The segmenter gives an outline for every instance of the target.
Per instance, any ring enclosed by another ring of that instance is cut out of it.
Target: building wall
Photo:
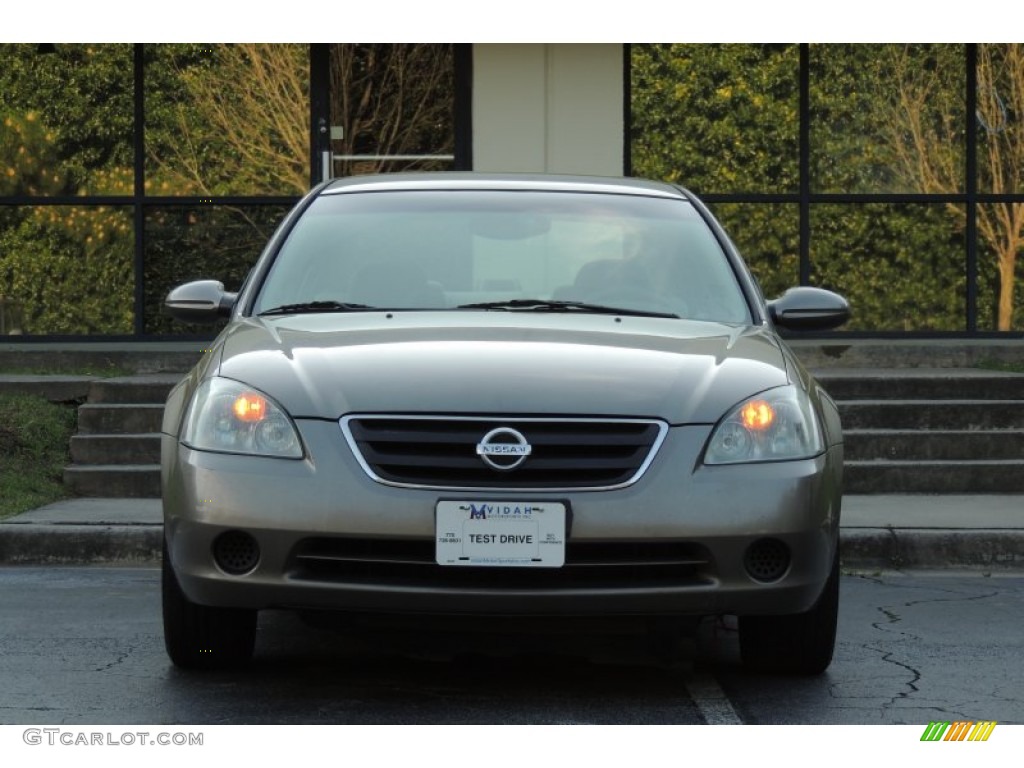
[[[618,44],[474,44],[473,49],[473,165],[475,170],[622,175],[624,171],[623,66],[623,46]]]

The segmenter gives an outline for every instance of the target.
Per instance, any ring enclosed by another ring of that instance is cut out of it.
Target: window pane
[[[1024,331],[1024,258],[1020,257],[1024,224],[1024,203],[999,203],[978,205],[978,273],[978,331]]]
[[[334,156],[334,176],[400,171],[450,170],[454,165],[454,48],[452,44],[335,44],[330,50],[331,146]]]
[[[0,44],[0,196],[97,195],[130,195],[134,189],[132,167],[134,122],[132,45],[62,44],[53,45]]]
[[[258,257],[271,234],[289,210],[287,206],[211,206],[207,207],[147,207],[145,218],[145,333],[197,334],[211,334],[220,327],[186,324],[175,321],[162,311],[163,300],[173,287],[192,280],[213,279],[222,281],[228,291],[237,291]]]
[[[790,192],[798,191],[799,81],[799,50],[797,45],[675,44],[667,45],[631,45],[631,157],[634,175],[679,183],[699,193]]]
[[[843,44],[810,46],[811,187],[817,193],[910,193],[951,194],[964,192],[964,155],[966,75],[964,45]]]
[[[307,45],[281,44],[170,44],[145,46],[145,73],[147,172],[146,194],[153,195],[300,195],[309,189],[310,166],[309,145],[309,58]]]
[[[843,329],[852,331],[966,331],[965,288],[965,243],[963,233],[964,207],[940,205],[827,204],[811,208],[811,242],[812,284],[840,292],[849,299],[852,312],[850,321]]]
[[[130,208],[103,206],[0,206],[0,296],[4,297],[6,333],[17,332],[36,335],[55,334],[128,334],[133,332],[133,302],[135,278],[133,267],[134,230]]]
[[[978,166],[978,187],[980,192],[1003,193],[1024,192],[1024,133],[1019,122],[1024,114],[1024,45],[1018,44],[1005,45],[979,44],[978,49],[977,76]]]
[[[710,206],[730,236],[758,281],[766,298],[770,299],[778,297],[788,288],[799,285],[799,207],[792,204],[752,204],[718,203]]]

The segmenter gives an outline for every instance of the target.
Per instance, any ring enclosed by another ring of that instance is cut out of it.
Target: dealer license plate
[[[532,567],[561,567],[565,563],[566,505],[554,502],[465,501],[440,501],[436,508],[436,560],[439,565],[461,566]]]

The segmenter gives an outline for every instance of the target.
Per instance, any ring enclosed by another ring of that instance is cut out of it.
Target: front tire
[[[238,666],[250,660],[254,652],[257,618],[257,611],[253,610],[209,607],[196,604],[190,601],[181,590],[171,564],[165,539],[163,546],[162,569],[162,605],[165,646],[169,657],[176,666],[188,669],[220,669]]]
[[[745,616],[739,618],[739,635],[741,655],[744,666],[750,671],[799,675],[816,675],[825,671],[832,661],[837,627],[839,596],[839,558],[837,550],[828,580],[819,599],[808,612],[779,616]]]

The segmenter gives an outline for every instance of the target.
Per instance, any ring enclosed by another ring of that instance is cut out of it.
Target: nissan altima
[[[177,287],[166,298],[167,311],[184,322],[228,320],[210,350],[168,397],[161,431],[164,520],[163,613],[167,652],[176,666],[208,668],[244,663],[254,652],[258,612],[262,609],[510,617],[668,617],[737,616],[742,661],[750,669],[803,674],[821,673],[831,661],[836,633],[843,442],[836,406],[781,340],[778,329],[821,330],[840,326],[850,315],[844,298],[806,285],[767,302],[728,236],[700,200],[679,186],[628,179],[447,173],[349,178],[318,185],[283,220],[237,294],[211,278]]]

